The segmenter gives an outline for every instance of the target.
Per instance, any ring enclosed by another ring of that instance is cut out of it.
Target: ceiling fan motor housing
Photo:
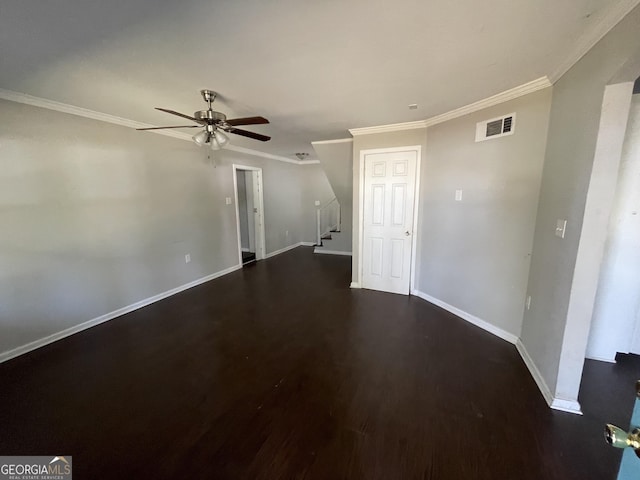
[[[203,110],[194,112],[194,118],[204,121],[208,123],[213,123],[226,120],[226,115],[222,113],[211,110]]]

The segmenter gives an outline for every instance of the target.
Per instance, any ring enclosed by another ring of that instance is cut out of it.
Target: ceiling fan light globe
[[[229,139],[225,134],[218,130],[217,130],[213,133],[212,144],[214,140],[219,146],[219,148],[223,148],[229,143]]]
[[[209,134],[210,133],[205,130],[203,130],[192,137],[193,141],[199,146],[203,146],[208,143],[209,139]]]
[[[211,139],[210,144],[210,148],[215,151],[220,150],[222,147],[215,137],[216,136],[212,136]]]

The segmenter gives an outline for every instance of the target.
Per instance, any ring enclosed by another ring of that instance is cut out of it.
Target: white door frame
[[[242,248],[241,243],[240,220],[238,196],[237,173],[238,170],[255,172],[258,188],[258,192],[254,192],[254,206],[258,211],[257,215],[254,215],[255,228],[256,260],[260,260],[266,257],[265,236],[264,209],[262,168],[236,164],[232,164],[234,192],[238,247],[238,256],[239,264],[242,265]]]
[[[410,282],[409,291],[413,293],[415,286],[415,273],[418,224],[419,213],[421,158],[422,145],[409,146],[360,150],[359,165],[359,198],[358,219],[357,223],[358,233],[357,278],[357,282],[351,284],[351,288],[362,288],[363,264],[362,258],[363,246],[364,220],[364,208],[365,160],[366,156],[372,154],[405,152],[409,151],[416,152],[417,157],[416,166],[415,189],[414,202],[413,223]]]

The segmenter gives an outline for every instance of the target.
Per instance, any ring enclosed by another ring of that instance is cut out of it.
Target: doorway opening
[[[236,217],[238,242],[239,262],[244,266],[265,258],[265,237],[264,230],[262,169],[259,168],[233,164],[234,191],[236,208]]]

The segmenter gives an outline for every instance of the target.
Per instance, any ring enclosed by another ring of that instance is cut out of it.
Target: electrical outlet
[[[191,258],[190,254],[185,254],[185,263],[189,263],[191,262]]]
[[[462,201],[462,195],[463,191],[460,189],[459,189],[455,191],[455,201]]]
[[[526,309],[526,310],[530,310],[531,304],[531,297],[529,294],[526,299],[525,305]]]
[[[320,206],[321,202],[319,200],[315,200],[315,206]]]
[[[231,205],[232,201],[231,197],[226,197],[225,202],[226,200],[226,205]]]

